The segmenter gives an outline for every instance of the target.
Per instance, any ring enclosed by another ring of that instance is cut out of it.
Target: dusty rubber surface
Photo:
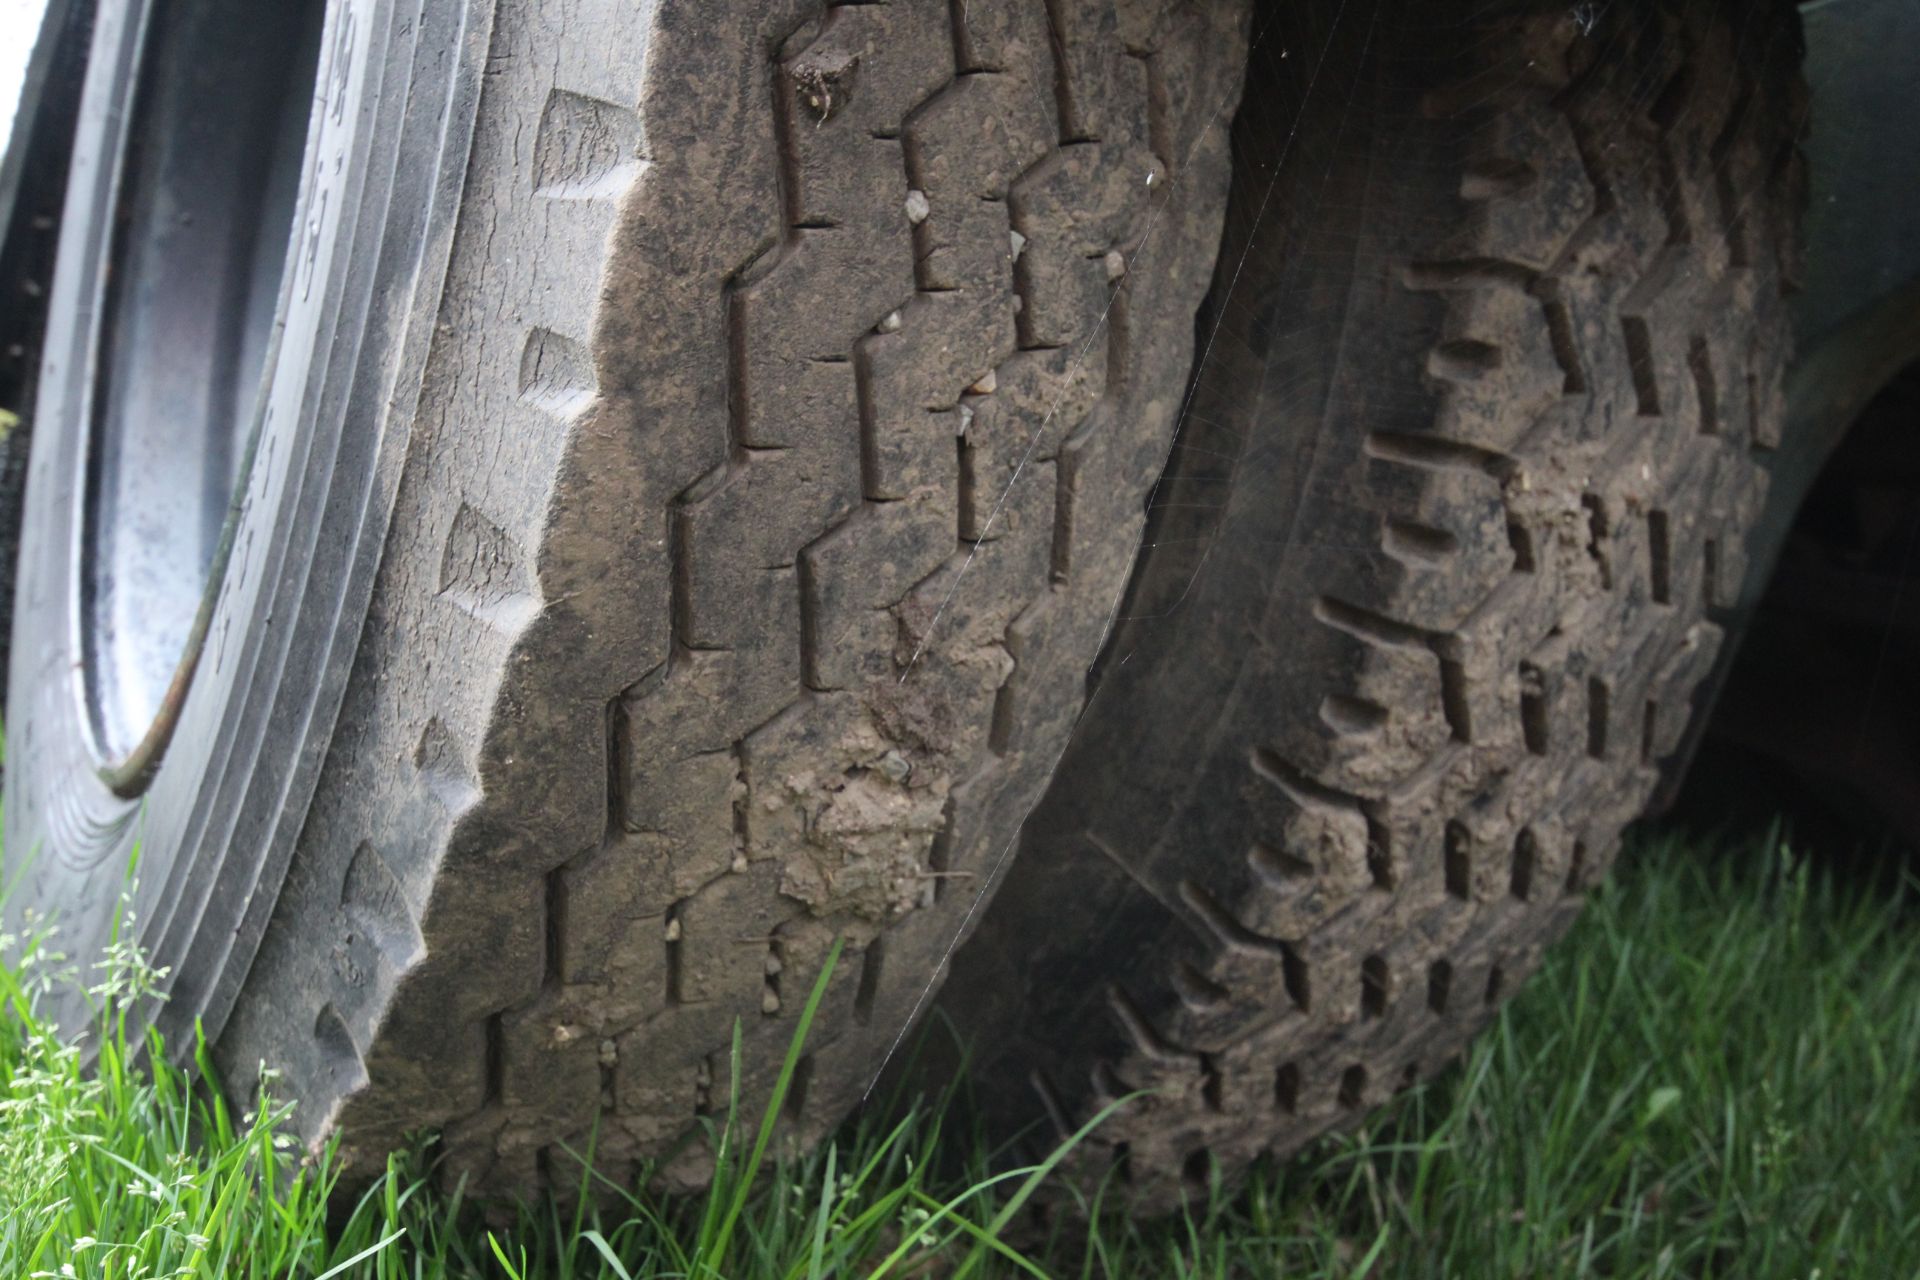
[[[989,1116],[1069,1131],[1108,1100],[1145,1088],[1083,1151],[1083,1172],[1117,1177],[1138,1205],[1165,1207],[1266,1151],[1288,1151],[1438,1069],[1490,1016],[1572,918],[1675,748],[1718,646],[1779,430],[1797,211],[1798,43],[1792,17],[1763,6],[1385,6],[1374,21],[1331,3],[1255,15],[1253,69],[1235,136],[1236,182],[1191,411],[1155,500],[1149,545],[1088,710],[1003,891],[957,962],[943,1002],[983,1056],[979,1085]]]
[[[849,938],[790,1107],[797,1132],[818,1135],[856,1099],[911,1014],[1062,749],[1140,544],[1146,493],[1163,466],[1226,207],[1228,128],[1245,59],[1243,6],[1131,0],[916,0],[863,4],[575,2],[499,7],[434,361],[354,676],[285,891],[217,1055],[233,1082],[273,1064],[308,1136],[339,1131],[352,1170],[369,1173],[408,1132],[439,1129],[445,1172],[480,1192],[534,1190],[596,1134],[600,1165],[617,1179],[677,1143],[728,1096],[727,1047],[743,1024],[745,1094],[767,1087],[832,938]],[[704,1176],[695,1146],[666,1175],[676,1185]]]

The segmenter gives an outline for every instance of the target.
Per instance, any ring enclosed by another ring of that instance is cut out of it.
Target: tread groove
[[[1689,338],[1687,364],[1694,383],[1698,405],[1698,432],[1710,436],[1721,434],[1720,410],[1710,349],[1704,335],[1696,333]]]
[[[1434,470],[1463,470],[1477,472],[1503,479],[1517,469],[1517,459],[1498,451],[1442,437],[1416,433],[1374,430],[1366,438],[1367,453],[1376,458]]]
[[[1374,805],[1364,806],[1367,837],[1367,864],[1370,877],[1375,890],[1390,892],[1397,888],[1398,881],[1391,828]]]
[[[1137,1051],[1157,1061],[1165,1063],[1186,1063],[1194,1061],[1196,1056],[1168,1041],[1127,994],[1116,985],[1109,985],[1106,991],[1107,1004],[1121,1028]]]
[[[1301,1080],[1300,1070],[1297,1064],[1288,1061],[1275,1069],[1272,1092],[1274,1109],[1290,1116],[1297,1114]]]
[[[786,960],[784,946],[778,936],[767,938],[765,955],[762,966],[762,991],[760,1011],[763,1016],[770,1017],[778,1015],[782,1009],[781,989]]]
[[[1580,893],[1585,888],[1585,876],[1588,859],[1585,841],[1576,840],[1573,845],[1565,880],[1564,891],[1569,895]]]
[[[1444,874],[1446,891],[1449,895],[1462,900],[1470,900],[1472,896],[1472,838],[1465,825],[1457,820],[1450,820],[1444,828]]]
[[[1637,411],[1641,417],[1661,417],[1661,408],[1653,341],[1647,320],[1636,316],[1623,316],[1620,323],[1627,352],[1628,367],[1635,392]]]
[[[1532,827],[1523,827],[1514,842],[1510,875],[1510,894],[1514,899],[1524,902],[1531,898],[1539,853],[1537,839]]]
[[[1602,590],[1611,590],[1613,586],[1611,559],[1608,548],[1611,535],[1611,525],[1605,502],[1598,494],[1586,493],[1581,496],[1581,503],[1586,515],[1588,534],[1586,550],[1598,573]]]
[[[1335,693],[1323,698],[1319,712],[1321,720],[1336,733],[1344,735],[1359,735],[1372,732],[1383,726],[1390,718],[1385,707],[1366,699]]]
[[[1403,282],[1408,289],[1426,292],[1504,288],[1525,291],[1534,287],[1541,279],[1537,271],[1522,264],[1491,258],[1472,258],[1446,261],[1421,261],[1410,264],[1403,275]]]
[[[1541,304],[1551,350],[1562,373],[1562,394],[1569,396],[1584,395],[1589,389],[1588,376],[1581,358],[1572,316],[1558,283],[1550,279],[1542,279],[1535,290]]]
[[[863,949],[861,967],[854,1005],[854,1018],[857,1024],[863,1026],[871,1025],[874,1006],[884,971],[885,951],[885,935],[879,935]]]
[[[1361,1010],[1363,1018],[1377,1019],[1385,1016],[1389,998],[1389,972],[1385,958],[1377,953],[1366,957],[1361,966],[1361,985],[1362,989]]]
[[[567,930],[568,891],[565,865],[547,874],[545,894],[544,966],[542,984],[546,989],[556,989],[567,981],[565,965]]]
[[[1504,365],[1504,354],[1500,347],[1477,339],[1457,338],[1441,342],[1430,352],[1427,367],[1431,375],[1443,381],[1469,383],[1488,378]]]
[[[798,1058],[782,1108],[782,1118],[789,1124],[796,1127],[800,1126],[807,1114],[807,1105],[815,1067],[815,1057],[811,1054],[806,1054]]]
[[[1519,674],[1520,696],[1520,717],[1524,747],[1529,753],[1536,756],[1548,756],[1551,747],[1550,718],[1547,702],[1545,676],[1539,667],[1531,663],[1522,663]]]
[[[1386,646],[1431,648],[1440,641],[1437,634],[1373,611],[1350,604],[1331,596],[1321,596],[1314,603],[1314,616],[1325,624],[1369,643]]]
[[[1508,543],[1512,554],[1512,573],[1530,574],[1537,571],[1537,563],[1532,534],[1519,520],[1509,519],[1506,525]]]
[[[1650,591],[1652,602],[1661,605],[1672,605],[1671,574],[1671,533],[1668,512],[1656,509],[1648,511],[1650,574]]]
[[[1441,655],[1439,659],[1440,689],[1443,714],[1454,741],[1470,745],[1474,740],[1471,705],[1467,690],[1467,679],[1464,664],[1456,659]]]
[[[623,697],[617,696],[607,701],[605,739],[607,786],[606,825],[603,842],[622,832],[632,830],[629,817],[628,781],[625,764],[630,757],[630,725]]]
[[[1217,1115],[1226,1113],[1224,1097],[1224,1077],[1218,1063],[1211,1054],[1201,1054],[1199,1059],[1202,1079],[1202,1098],[1207,1110]]]
[[[1189,960],[1179,959],[1174,962],[1171,979],[1183,1003],[1193,1010],[1201,1011],[1219,1007],[1227,1002],[1230,994],[1227,988],[1209,978]]]
[[[684,1004],[683,945],[683,925],[681,917],[685,904],[685,899],[669,907],[664,919],[664,1003],[671,1008]]]
[[[1369,1073],[1364,1065],[1356,1063],[1345,1069],[1340,1078],[1338,1101],[1341,1107],[1350,1111],[1357,1110],[1364,1104],[1366,1091],[1369,1080]]]
[[[1598,676],[1589,677],[1586,685],[1588,714],[1587,733],[1587,755],[1594,759],[1604,759],[1608,753],[1610,732],[1610,703],[1611,689],[1607,682]]]
[[[505,1035],[502,1014],[496,1013],[487,1017],[484,1024],[484,1068],[483,1105],[487,1107],[499,1107],[503,1102],[505,1090]]]
[[[1249,849],[1248,862],[1259,878],[1270,886],[1284,891],[1314,874],[1315,869],[1310,862],[1286,851],[1262,844],[1256,844]]]
[[[1460,548],[1459,539],[1449,531],[1398,518],[1389,518],[1384,525],[1382,544],[1387,554],[1412,567],[1427,569],[1443,569]]]

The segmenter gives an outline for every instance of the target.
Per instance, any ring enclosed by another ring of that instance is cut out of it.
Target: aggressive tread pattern
[[[529,1191],[593,1136],[597,1162],[616,1178],[677,1146],[728,1093],[728,1041],[740,1021],[746,1092],[769,1082],[832,940],[849,939],[788,1107],[794,1131],[816,1136],[844,1113],[913,1011],[1062,748],[1145,526],[1141,500],[1163,461],[1226,198],[1226,137],[1244,61],[1243,5],[1172,0],[915,0],[662,6],[648,32],[615,0],[572,0],[551,12],[501,5],[421,454],[410,460],[344,723],[370,727],[336,745],[256,976],[218,1050],[238,1080],[266,1056],[289,1077],[309,1137],[340,1131],[350,1168],[365,1173],[411,1129],[438,1127],[444,1171],[480,1193]],[[705,1177],[697,1142],[663,1173],[670,1186]]]
[[[1218,373],[1203,369],[1128,613],[1110,648],[1136,665],[1111,670],[1027,836],[1012,882],[962,956],[946,1004],[961,1028],[993,1046],[980,1088],[1003,1115],[1048,1116],[1064,1134],[1104,1104],[1146,1088],[1075,1155],[1089,1178],[1115,1169],[1139,1206],[1170,1206],[1217,1164],[1232,1175],[1265,1150],[1290,1150],[1438,1068],[1475,1032],[1569,922],[1677,745],[1722,637],[1711,611],[1729,600],[1781,414],[1793,120],[1791,27],[1771,14],[1613,14],[1588,32],[1561,10],[1521,5],[1510,17],[1478,16],[1475,61],[1390,124],[1414,137],[1391,155],[1448,153],[1404,124],[1407,114],[1456,128],[1458,164],[1454,223],[1429,215],[1375,237],[1341,228],[1325,257],[1395,281],[1389,332],[1437,335],[1361,366],[1363,413],[1337,385],[1306,414],[1325,414],[1295,514],[1269,438],[1295,420],[1279,370],[1336,368],[1339,351],[1285,358],[1260,290],[1214,302],[1229,342]],[[1256,517],[1184,512],[1182,494],[1234,457],[1234,494],[1299,522],[1279,548]],[[1233,221],[1259,194],[1260,168],[1241,155],[1222,275],[1256,225]],[[1233,689],[1217,724],[1191,725],[1210,679]],[[1351,169],[1393,166],[1349,135],[1337,141]],[[1432,73],[1396,65],[1379,78],[1399,88]],[[1391,359],[1420,370],[1415,393]]]

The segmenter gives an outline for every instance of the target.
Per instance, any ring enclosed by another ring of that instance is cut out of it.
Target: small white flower
[[[82,1253],[91,1248],[98,1242],[92,1236],[82,1235],[73,1242],[71,1252],[75,1254]]]

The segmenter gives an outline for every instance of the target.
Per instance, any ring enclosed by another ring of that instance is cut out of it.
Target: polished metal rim
[[[151,10],[115,196],[110,256],[99,306],[77,593],[87,707],[104,778],[117,793],[138,795],[160,761],[197,666],[237,523],[238,499],[251,466],[283,303],[280,299],[304,157],[325,4],[317,0],[260,5],[249,0],[161,0]]]

